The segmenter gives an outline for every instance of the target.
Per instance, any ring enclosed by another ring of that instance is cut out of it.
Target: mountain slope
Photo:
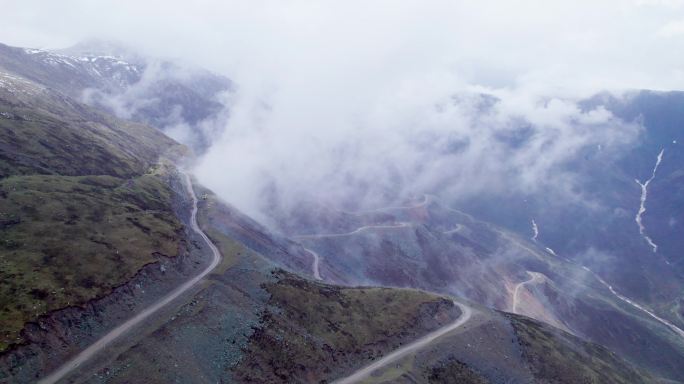
[[[342,368],[357,366],[364,361],[381,357],[393,349],[449,322],[463,314],[448,300],[416,291],[378,288],[350,288],[344,289],[316,284],[288,276],[278,276],[277,283],[265,285],[265,289],[270,295],[266,311],[261,314],[259,327],[250,337],[244,355],[234,370],[236,381],[245,382],[318,381],[335,374]]]
[[[7,72],[49,88],[62,94],[122,118],[151,125],[171,133],[198,152],[207,148],[209,140],[227,119],[228,106],[222,95],[233,90],[233,84],[229,79],[198,68],[180,65],[173,62],[144,57],[127,48],[99,42],[89,42],[58,52],[10,47],[0,43],[0,71]]]
[[[123,91],[128,86],[140,80],[144,69],[141,64],[130,63],[113,56],[106,55],[100,56],[71,56],[42,50],[18,48],[0,44],[0,68],[7,72],[13,73],[26,79],[43,85],[73,98],[78,98],[83,90],[91,88],[103,90],[109,92]]]
[[[83,105],[57,92],[11,74],[0,72],[0,144],[2,151],[1,177],[17,174],[37,174],[88,175],[98,174],[125,177],[143,173],[163,155],[167,152],[177,148],[177,144],[160,132],[143,125],[122,121]]]
[[[324,280],[352,286],[360,284],[418,288],[429,291],[458,296],[502,310],[527,315],[607,347],[645,369],[676,380],[684,380],[684,333],[675,326],[653,316],[622,297],[598,275],[585,267],[523,239],[511,232],[447,207],[432,195],[401,207],[392,207],[370,212],[353,213],[314,209],[299,220],[293,220],[288,230],[301,233],[293,237],[318,255],[320,273]],[[295,228],[293,223],[304,223],[310,227]],[[315,220],[323,212],[325,217]]]
[[[179,254],[181,224],[173,212],[171,191],[166,181],[168,169],[157,162],[164,156],[175,157],[184,151],[180,146],[153,128],[119,120],[78,103],[59,93],[14,75],[1,73],[0,80],[0,221],[2,228],[0,239],[3,284],[0,288],[2,349],[27,341],[19,333],[26,323],[52,311],[72,305],[80,305],[103,295],[127,281],[143,267],[164,257],[173,257]]]
[[[201,225],[225,255],[223,263],[196,293],[175,304],[171,310],[139,332],[142,336],[136,341],[123,341],[110,347],[108,353],[81,367],[73,378],[76,382],[99,383],[121,383],[133,381],[207,383],[219,381],[273,383],[296,382],[329,382],[347,375],[400,346],[410,343],[430,331],[459,318],[460,312],[450,301],[435,295],[413,290],[364,287],[360,288],[342,288],[305,279],[283,271],[268,260],[274,249],[262,255],[230,237],[231,228],[247,226],[237,214],[228,219],[220,212],[228,209],[209,193],[200,206]],[[504,315],[466,302],[462,305],[473,306],[476,314],[460,328],[411,355],[412,367],[404,363],[382,376],[389,382],[396,382],[396,376],[408,375],[414,379],[413,369],[428,378],[417,382],[437,382],[455,374],[454,364],[458,365],[460,375],[465,370],[482,382],[550,382],[573,383],[574,378],[620,378],[619,382],[652,382],[650,376],[635,369],[603,348],[588,344],[550,327],[526,319]],[[560,381],[553,381],[547,372],[535,372],[532,368],[538,358],[550,366],[568,366],[589,361],[595,362],[579,372],[563,372]],[[546,356],[539,352],[550,345],[558,353]],[[524,323],[525,330],[517,331],[513,326],[514,321]],[[268,233],[261,232],[261,240],[268,244]],[[523,342],[529,352],[523,357]],[[525,332],[543,335],[528,336]]]
[[[580,103],[587,110],[603,107],[624,121],[636,123],[642,127],[640,134],[631,145],[619,149],[606,145],[583,149],[565,169],[573,176],[574,192],[582,201],[567,201],[551,197],[544,191],[528,194],[515,193],[493,194],[462,200],[455,196],[442,196],[451,202],[484,220],[504,226],[525,237],[532,237],[531,220],[535,220],[539,232],[537,240],[561,254],[578,261],[600,274],[620,291],[646,305],[660,316],[684,329],[684,263],[681,256],[684,243],[681,202],[684,191],[682,172],[684,166],[683,135],[684,117],[684,92],[660,92],[643,90],[626,92],[618,95],[603,92]],[[647,188],[641,187],[650,179]]]
[[[654,348],[672,352],[659,364],[641,364],[671,377],[678,366],[679,346],[645,331],[655,323],[615,302],[605,288],[568,282],[558,276],[577,271],[570,263],[530,249],[514,263],[497,262],[498,246],[527,246],[503,230],[425,203],[421,208],[329,220],[328,225],[351,228],[353,243],[337,242],[316,237],[291,239],[268,230],[198,186],[200,226],[221,251],[222,259],[209,275],[165,305],[157,306],[161,299],[194,279],[216,260],[203,234],[192,230],[195,199],[190,197],[175,166],[188,151],[150,126],[112,117],[109,101],[146,101],[150,95],[171,95],[159,103],[126,111],[127,117],[162,125],[178,104],[196,114],[198,125],[207,118],[203,99],[222,87],[190,80],[192,95],[174,80],[145,81],[146,73],[115,57],[88,56],[83,61],[74,55],[0,47],[0,250],[1,304],[0,383],[35,383],[98,342],[108,341],[100,352],[74,366],[63,382],[318,382],[342,378],[400,348],[454,323],[459,326],[414,352],[412,369],[402,370],[388,364],[389,376],[417,370],[422,380],[462,379],[497,382],[513,378],[522,382],[605,380],[647,382],[651,377],[602,348],[591,345],[551,327],[507,315],[445,295],[461,294],[504,309],[515,300],[514,308],[589,337],[597,307],[612,306],[609,313],[622,321],[634,316],[617,334],[627,339],[641,337]],[[457,261],[483,268],[482,280],[472,271],[449,267],[442,257],[447,251],[461,258]],[[113,330],[154,307],[156,312],[110,341]],[[400,231],[402,238],[377,236],[375,228],[352,229],[351,225],[381,225],[380,232]],[[427,288],[440,294],[408,289],[357,286],[368,283]],[[78,101],[90,87],[97,92],[91,108]],[[558,293],[585,287],[574,301]],[[590,315],[585,325],[572,316],[575,309]],[[561,367],[573,367],[554,378],[547,371]],[[382,256],[392,257],[391,269],[379,263]],[[440,358],[418,359],[426,353],[436,353]],[[305,278],[322,275],[326,283]],[[631,359],[633,349],[620,348]]]
[[[421,350],[377,371],[363,382],[370,383],[451,383],[474,384],[499,383],[648,383],[658,382],[655,378],[634,368],[611,352],[598,345],[586,342],[574,336],[544,324],[525,317],[510,314],[492,313],[481,310],[476,313],[472,323],[459,332],[450,334]]]

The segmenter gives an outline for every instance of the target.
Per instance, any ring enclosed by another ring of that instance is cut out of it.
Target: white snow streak
[[[647,314],[662,324],[666,326],[681,337],[684,338],[684,331],[672,323],[658,316],[654,313],[627,297],[624,296],[619,293],[609,284],[598,275],[591,270],[585,266],[581,267],[590,273],[602,284],[609,289],[610,292],[622,301]]]
[[[536,242],[539,234],[538,226],[535,220],[533,218],[531,221],[533,233],[533,235],[531,239]]]
[[[640,185],[641,189],[640,207],[636,215],[635,220],[639,228],[639,231],[641,235],[648,243],[652,248],[654,253],[657,252],[657,246],[652,240],[645,232],[645,228],[642,222],[642,216],[646,211],[645,204],[647,197],[647,190],[648,186],[653,180],[655,178],[656,172],[662,160],[664,152],[664,149],[661,149],[654,167],[651,178],[644,183],[640,182],[637,178],[635,182]]]

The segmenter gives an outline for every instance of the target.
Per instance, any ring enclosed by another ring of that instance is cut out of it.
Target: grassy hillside
[[[653,378],[639,371],[602,346],[584,341],[574,336],[532,319],[514,315],[507,315],[508,322],[512,325],[515,343],[520,347],[521,355],[518,364],[528,370],[535,383],[556,384],[575,384],[579,383],[594,384],[610,383],[615,384],[653,383]],[[484,384],[498,382],[489,374],[479,372],[479,367],[472,366],[452,356],[425,368],[420,376],[413,382],[428,383]],[[447,343],[441,345],[448,351]]]
[[[491,382],[482,376],[466,364],[456,359],[449,359],[446,361],[442,362],[436,366],[426,369],[426,377],[428,382],[434,384],[449,384],[453,383],[466,384],[487,384]]]
[[[446,383],[473,384],[506,383],[582,384],[624,383],[637,384],[655,383],[656,379],[645,372],[639,370],[604,347],[581,339],[551,326],[526,317],[498,312],[482,307],[476,307],[470,320],[460,329],[436,340],[428,346],[378,370],[363,382],[367,384],[371,383],[396,384],[400,383],[423,384]]]
[[[556,384],[591,383],[600,383],[631,384],[652,382],[652,378],[645,376],[613,353],[600,345],[586,342],[574,336],[533,320],[518,316],[509,316],[519,343],[522,348],[523,356],[535,377],[542,382]]]
[[[85,302],[101,295],[131,278],[141,267],[156,260],[162,255],[172,257],[178,254],[181,225],[170,209],[171,199],[170,192],[158,176],[146,175],[127,180],[108,176],[93,176],[75,177],[31,175],[10,177],[0,181],[0,278],[3,282],[0,287],[0,350],[12,342],[21,341],[17,336],[24,323],[49,311]]]
[[[266,284],[265,288],[270,294],[267,309],[262,313],[259,326],[250,338],[244,355],[234,370],[235,379],[240,382],[277,383],[288,381],[316,382],[322,379],[332,377],[380,357],[404,343],[412,340],[456,318],[459,312],[452,302],[444,298],[414,290],[379,288],[343,288],[315,283],[281,272],[275,283]]]
[[[0,72],[0,178],[18,174],[101,175],[128,177],[142,174],[163,155],[182,150],[176,143],[157,130],[143,125],[122,121],[78,103],[60,94],[23,79]]]
[[[165,383],[172,382],[195,383],[233,382],[255,383],[328,382],[348,374],[393,350],[457,318],[460,313],[450,300],[421,291],[384,288],[344,288],[301,278],[278,268],[268,258],[275,255],[277,261],[280,257],[275,249],[266,254],[258,254],[250,244],[232,236],[233,228],[249,225],[242,216],[232,215],[219,220],[216,216],[228,209],[210,196],[199,203],[200,224],[221,250],[224,259],[220,267],[201,284],[195,293],[171,305],[169,310],[146,325],[140,332],[143,337],[113,346],[91,366],[82,366],[73,376],[77,382],[100,383]],[[364,382],[389,383],[449,383],[478,384],[507,382],[526,383],[621,383],[628,376],[635,383],[655,382],[607,350],[530,319],[473,306],[473,315],[464,326],[381,370]],[[264,242],[269,242],[267,233],[259,232]]]
[[[83,365],[73,376],[76,382],[103,383],[126,383],[137,382],[154,383],[277,382],[311,382],[336,377],[426,333],[457,317],[460,313],[451,301],[420,291],[380,288],[341,288],[304,279],[279,268],[264,255],[254,252],[252,241],[242,242],[231,235],[233,227],[248,227],[252,224],[242,216],[234,215],[219,221],[213,216],[228,209],[210,197],[199,204],[199,223],[221,250],[223,258],[221,265],[197,287],[197,291],[173,303],[140,330],[141,338],[114,345],[91,366]],[[279,260],[281,250],[265,247],[268,251]],[[267,233],[259,232],[264,242],[271,243]]]
[[[153,128],[121,121],[93,110],[42,86],[5,73],[0,73],[0,280],[0,351],[23,341],[19,333],[25,324],[48,312],[71,305],[79,305],[104,294],[129,280],[140,268],[165,256],[173,257],[179,253],[181,225],[172,209],[172,191],[165,181],[167,168],[155,165],[163,154],[182,153],[181,147]]]

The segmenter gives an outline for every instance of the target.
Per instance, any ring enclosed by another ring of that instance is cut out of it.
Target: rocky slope
[[[274,383],[295,382],[308,383],[329,382],[348,375],[390,351],[458,318],[461,312],[448,300],[436,295],[414,290],[378,288],[343,288],[302,278],[284,271],[269,260],[274,248],[261,254],[231,238],[232,228],[251,225],[235,215],[230,220],[220,211],[231,210],[208,193],[201,207],[202,226],[220,248],[224,256],[223,264],[195,294],[187,297],[145,329],[138,340],[121,343],[74,375],[74,382],[105,383],[146,382],[181,382],[204,383],[217,382]],[[606,379],[616,382],[646,383],[654,380],[649,374],[638,370],[606,349],[586,342],[552,327],[521,317],[502,314],[471,303],[464,303],[474,308],[476,314],[460,328],[369,378],[370,382],[450,382],[454,376],[472,383],[599,383]],[[269,237],[268,232],[260,232],[262,240]],[[557,372],[558,367],[568,368]]]
[[[161,158],[178,156],[184,149],[153,128],[119,120],[78,103],[58,92],[14,75],[3,74],[0,89],[0,192],[2,278],[5,283],[0,287],[3,316],[0,322],[2,331],[1,349],[27,341],[18,333],[26,322],[67,306],[80,305],[101,296],[130,279],[144,266],[164,258],[173,257],[181,252],[181,225],[172,208],[173,194],[166,181],[168,169],[159,162]]]
[[[499,309],[529,316],[607,347],[646,369],[675,380],[684,380],[684,333],[678,327],[664,319],[655,317],[644,307],[615,291],[601,276],[582,265],[502,228],[476,219],[448,207],[431,195],[402,206],[369,212],[353,213],[314,209],[309,214],[291,222],[290,232],[300,222],[295,238],[318,255],[320,274],[324,280],[352,286],[360,284],[417,288],[461,297]],[[316,219],[323,212],[324,218]]]
[[[370,383],[461,383],[465,384],[510,383],[647,383],[659,382],[656,378],[637,370],[601,346],[583,341],[576,337],[525,317],[507,314],[479,312],[470,325],[460,333],[450,334],[427,348],[403,359],[391,366],[378,371],[365,382]]]

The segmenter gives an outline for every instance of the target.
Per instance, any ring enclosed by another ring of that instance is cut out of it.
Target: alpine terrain
[[[660,84],[657,70],[638,76],[643,60],[587,78],[592,87],[563,73],[595,73],[580,60],[556,61],[579,46],[592,52],[603,27],[633,42],[630,49],[660,49],[679,36],[677,27],[659,29],[646,44],[615,26],[633,18],[632,7],[680,7],[658,2],[611,6],[616,18],[598,24],[603,4],[577,18],[572,4],[563,5],[566,14],[542,19],[547,36],[539,32],[536,12],[551,12],[539,3],[523,9],[497,4],[500,20],[472,3],[436,13],[437,5],[410,6],[401,1],[375,13],[375,6],[276,4],[218,6],[198,3],[194,9],[149,4],[72,8],[73,16],[44,4],[24,13],[8,5],[7,44],[0,44],[0,383],[439,383],[488,384],[684,383],[684,128],[684,92],[641,89],[630,84]],[[126,44],[91,38],[65,49],[16,47],[14,41],[67,41],[89,30],[110,30]],[[498,56],[488,44],[511,34],[521,46]],[[32,21],[44,6],[62,15],[63,23],[47,16]],[[600,69],[621,46],[615,45],[595,60]],[[59,40],[50,33],[67,27],[72,31]],[[610,86],[629,76],[629,90]],[[676,85],[682,69],[667,76]],[[511,65],[491,64],[503,56]],[[551,87],[551,77],[566,87]],[[673,52],[662,56],[664,68]]]

